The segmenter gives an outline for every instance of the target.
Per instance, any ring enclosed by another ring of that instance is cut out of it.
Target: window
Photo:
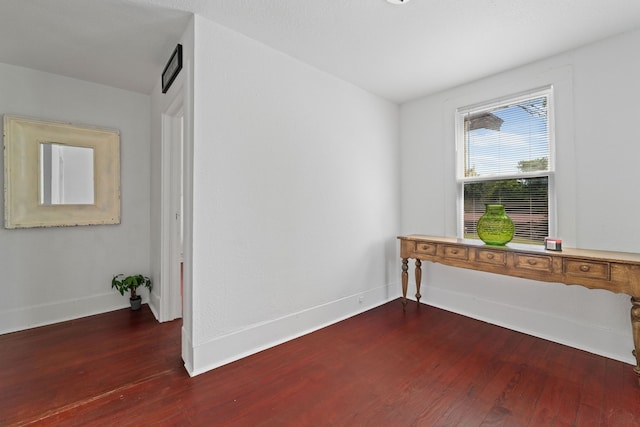
[[[486,203],[497,203],[505,205],[507,213],[515,223],[515,233],[513,242],[535,244],[542,243],[550,233],[552,213],[550,207],[553,191],[554,160],[553,156],[552,89],[548,88],[480,105],[459,109],[456,116],[457,172],[460,205],[458,222],[460,237],[477,239],[476,225],[478,219],[484,212]]]

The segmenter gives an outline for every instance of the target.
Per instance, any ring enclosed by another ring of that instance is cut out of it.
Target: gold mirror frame
[[[19,228],[111,224],[120,224],[120,139],[118,131],[87,126],[72,125],[67,123],[44,121],[14,116],[4,115],[4,142],[5,228]],[[51,142],[64,145],[93,148],[94,152],[94,204],[78,205],[44,205],[40,203],[40,165],[39,144]]]

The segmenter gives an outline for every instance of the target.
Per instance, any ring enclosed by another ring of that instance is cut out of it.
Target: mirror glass
[[[55,143],[40,143],[40,166],[39,170],[40,204],[45,205],[59,205],[94,204],[94,149],[90,147],[73,146]]]

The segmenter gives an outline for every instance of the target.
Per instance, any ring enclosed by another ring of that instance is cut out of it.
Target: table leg
[[[420,301],[421,296],[420,291],[422,275],[421,264],[422,266],[421,260],[417,259],[416,258],[415,266],[415,270],[416,292],[416,296],[415,294],[418,304]]]
[[[634,342],[634,349],[633,354],[636,359],[636,366],[634,367],[634,371],[638,377],[638,381],[640,386],[640,297],[631,297],[632,308],[631,309],[631,317],[632,327]]]
[[[403,257],[402,262],[402,276],[401,274],[402,280],[402,299],[403,309],[405,309],[406,308],[407,300],[406,298],[408,286],[408,259]]]

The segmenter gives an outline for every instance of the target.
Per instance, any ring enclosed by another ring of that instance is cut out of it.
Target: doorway
[[[161,241],[161,263],[160,322],[168,321],[182,317],[183,309],[184,233],[183,217],[184,205],[184,160],[184,124],[183,101],[182,95],[178,95],[162,115],[162,143],[161,204],[162,208],[161,219],[162,236]]]

